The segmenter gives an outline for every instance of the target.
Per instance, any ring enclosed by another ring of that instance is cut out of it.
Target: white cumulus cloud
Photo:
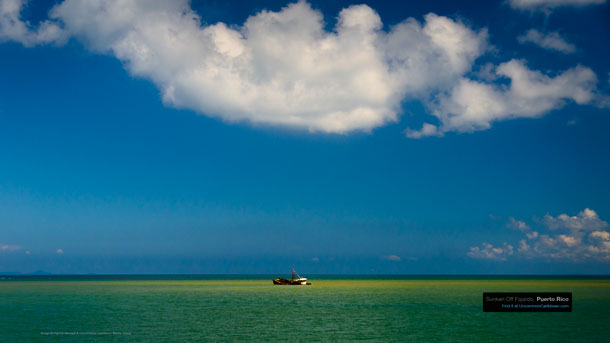
[[[62,24],[68,32],[94,51],[112,54],[121,60],[132,74],[152,80],[161,90],[164,102],[172,106],[191,109],[229,121],[245,121],[309,129],[313,131],[340,133],[355,130],[367,130],[398,120],[401,100],[408,96],[417,97],[444,86],[470,70],[475,59],[485,51],[487,35],[485,30],[475,31],[461,23],[441,16],[428,13],[423,24],[411,18],[383,32],[381,19],[373,9],[364,5],[351,6],[340,11],[334,31],[326,32],[322,14],[303,1],[288,5],[279,12],[263,11],[251,17],[240,27],[223,24],[202,25],[200,17],[190,9],[188,1],[92,1],[66,0],[51,11],[51,17]]]
[[[597,213],[593,210],[586,208],[575,216],[570,216],[566,214],[561,214],[556,217],[546,214],[543,219],[544,224],[552,230],[563,229],[567,229],[573,232],[590,231],[601,229],[608,227],[608,223],[600,219]]]
[[[610,241],[610,233],[606,231],[595,231],[590,234],[590,236],[591,238],[598,239],[605,241]]]
[[[483,242],[481,247],[471,247],[467,255],[472,258],[481,259],[489,259],[493,260],[506,261],[507,257],[513,254],[514,250],[513,246],[506,243],[504,243],[502,247],[495,247],[491,244]]]
[[[550,32],[545,34],[535,29],[529,29],[525,34],[518,37],[518,41],[523,44],[527,43],[531,43],[545,49],[558,51],[564,53],[572,53],[576,51],[576,47],[572,44],[568,42],[557,32]]]
[[[0,0],[0,42],[7,41],[16,41],[26,46],[31,46],[50,43],[63,44],[67,39],[66,33],[62,29],[56,22],[48,21],[42,21],[35,30],[28,22],[21,21],[20,12],[25,4],[26,0]]]
[[[37,25],[32,25],[20,17],[25,0],[0,0],[0,40],[13,40],[28,46],[46,43],[64,43],[69,37],[78,40],[90,51],[116,56],[133,76],[149,79],[159,88],[164,103],[169,106],[188,109],[227,121],[290,127],[320,132],[339,133],[370,130],[398,120],[405,99],[422,101],[441,124],[425,123],[420,130],[406,130],[408,137],[442,136],[447,131],[469,132],[488,128],[495,121],[521,117],[539,117],[569,101],[585,105],[594,102],[596,76],[590,69],[578,66],[552,77],[527,68],[524,61],[514,60],[496,66],[488,65],[480,71],[498,78],[510,79],[511,87],[471,80],[465,76],[472,72],[476,60],[488,50],[488,30],[472,28],[460,21],[431,13],[424,16],[423,22],[411,17],[385,30],[378,14],[367,5],[352,5],[340,11],[334,28],[328,32],[322,13],[304,1],[290,4],[276,12],[264,10],[250,17],[241,25],[209,24],[192,10],[188,0],[167,1],[163,0],[64,0],[50,10],[48,19]]]
[[[507,223],[507,227],[508,227],[522,231],[528,231],[530,230],[530,226],[528,224],[521,220],[517,220],[513,217],[509,217],[509,221]]]
[[[449,92],[439,95],[431,106],[433,115],[437,117],[441,125],[433,129],[427,122],[419,131],[407,130],[407,136],[417,138],[428,135],[434,135],[439,136],[448,131],[470,132],[489,128],[493,122],[517,118],[536,118],[542,116],[552,110],[563,107],[568,102],[574,102],[578,104],[587,104],[596,102],[599,98],[596,89],[597,77],[591,69],[581,66],[577,66],[567,70],[553,77],[528,68],[524,60],[513,60],[500,64],[494,71],[497,77],[510,80],[509,85],[502,85],[477,81],[462,77]]]
[[[522,230],[526,238],[519,240],[518,255],[527,258],[541,258],[576,261],[603,261],[610,262],[610,233],[606,230],[608,223],[600,219],[597,213],[593,210],[587,208],[574,216],[564,214],[554,217],[548,214],[543,218],[542,223],[546,232],[531,231],[531,227],[525,223],[528,229]],[[512,249],[497,248],[487,243],[483,243],[481,247],[472,247],[466,255],[475,258],[505,259],[507,255],[512,255]],[[520,225],[515,221],[510,227],[526,227]]]

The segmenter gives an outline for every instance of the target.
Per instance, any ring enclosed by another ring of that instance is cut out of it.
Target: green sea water
[[[459,277],[309,276],[313,286],[273,286],[270,276],[109,276],[98,277],[70,276],[33,277],[5,276],[0,279],[0,342],[187,342],[210,341],[351,341],[442,342],[610,342],[610,278]],[[482,311],[482,292],[497,292],[502,291],[544,291],[573,293],[573,313],[486,313]]]

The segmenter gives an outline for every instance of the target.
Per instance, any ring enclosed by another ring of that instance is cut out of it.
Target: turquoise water
[[[610,278],[460,277],[309,276],[313,286],[273,286],[270,276],[79,276],[25,277],[5,276],[0,282],[0,342],[78,342],[83,341],[116,342],[273,341],[282,340],[313,341],[340,341],[481,342],[519,341],[538,342],[610,342]],[[495,291],[557,291],[574,292],[573,313],[483,313],[482,308],[482,293]]]

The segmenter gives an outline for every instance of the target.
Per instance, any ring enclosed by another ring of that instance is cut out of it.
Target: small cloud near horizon
[[[471,247],[467,255],[472,258],[479,259],[488,259],[502,261],[506,261],[508,256],[512,255],[514,251],[513,246],[506,243],[501,247],[494,247],[492,244],[484,242],[480,247]]]
[[[0,245],[0,252],[13,252],[17,251],[21,249],[21,247],[17,245],[1,244]]]
[[[470,258],[483,259],[490,259],[504,261],[511,255],[528,259],[541,258],[556,260],[566,260],[578,262],[594,260],[604,262],[610,262],[610,233],[607,229],[609,224],[598,216],[597,212],[586,207],[576,215],[572,216],[561,214],[555,217],[547,213],[540,222],[541,231],[533,231],[529,224],[511,217],[506,227],[520,230],[524,236],[519,242],[516,252],[511,244],[504,242],[501,248],[485,242],[480,246],[471,247],[467,254]]]
[[[396,255],[386,255],[388,256],[383,256],[382,259],[395,262],[400,262],[402,260],[400,256]]]
[[[530,230],[530,226],[528,224],[521,220],[517,220],[513,217],[509,217],[509,221],[506,223],[507,227],[515,229],[521,231],[528,231]]]

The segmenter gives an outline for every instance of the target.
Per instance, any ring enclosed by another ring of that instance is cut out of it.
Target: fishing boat
[[[311,283],[307,281],[307,278],[302,277],[295,272],[294,268],[292,268],[292,276],[290,280],[282,278],[277,278],[273,279],[273,284],[276,285],[311,285]]]

